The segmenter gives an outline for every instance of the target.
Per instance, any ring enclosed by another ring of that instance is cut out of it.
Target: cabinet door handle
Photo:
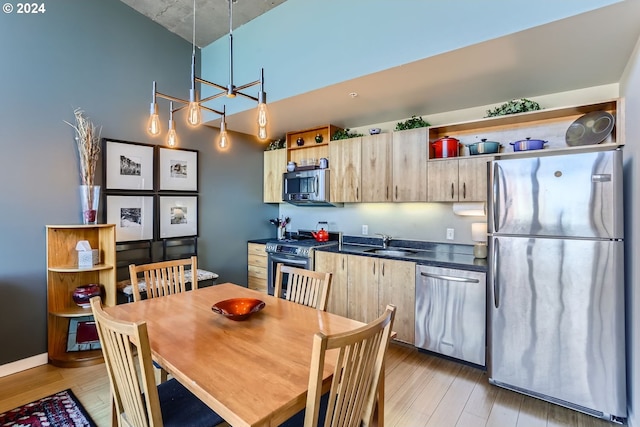
[[[467,182],[463,183],[463,199],[466,199],[466,183]]]
[[[372,267],[373,275],[375,275],[375,263],[372,265],[373,269]]]
[[[359,187],[356,187],[356,201],[359,201]]]
[[[451,197],[453,200],[454,196],[454,184],[452,181],[451,186]]]
[[[386,187],[386,191],[385,200],[389,200],[389,193],[388,189],[389,191],[388,184]]]
[[[396,184],[395,189],[395,198],[397,201],[398,197],[398,187]]]
[[[381,270],[382,276],[385,276],[385,265],[386,264],[382,263],[382,272]]]

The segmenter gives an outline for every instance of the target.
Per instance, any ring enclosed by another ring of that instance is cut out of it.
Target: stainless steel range
[[[273,295],[275,286],[276,264],[280,263],[286,265],[310,270],[314,270],[314,263],[315,249],[319,247],[324,247],[338,245],[339,233],[329,233],[329,241],[323,242],[319,242],[314,239],[310,231],[301,231],[296,234],[292,235],[292,238],[283,240],[274,240],[266,243],[265,251],[268,255],[267,269],[268,273],[267,283],[269,295]]]

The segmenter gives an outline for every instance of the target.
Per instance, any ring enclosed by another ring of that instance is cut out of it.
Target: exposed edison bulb
[[[266,127],[259,127],[258,132],[258,138],[262,141],[266,140],[268,136],[267,132]]]
[[[157,103],[151,103],[149,120],[148,121],[148,125],[147,130],[150,135],[155,136],[159,134],[161,129],[160,128],[160,121],[157,109]]]
[[[218,145],[219,149],[224,151],[224,150],[228,149],[229,145],[229,139],[226,130],[222,131],[221,131],[219,136]]]
[[[194,101],[189,103],[188,108],[188,113],[187,120],[188,124],[192,126],[198,126],[201,122],[201,113],[199,103]]]
[[[259,103],[258,106],[258,123],[259,127],[265,127],[267,126],[268,118],[268,112],[267,108],[266,103]]]
[[[167,138],[167,145],[170,147],[175,147],[177,144],[178,143],[177,136],[175,129],[173,129],[173,128],[169,130]]]

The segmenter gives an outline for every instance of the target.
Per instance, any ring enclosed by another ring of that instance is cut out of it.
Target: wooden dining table
[[[333,334],[353,330],[364,323],[270,296],[229,282],[187,292],[104,308],[108,313],[118,319],[129,321],[146,321],[153,356],[169,373],[234,427],[261,426],[277,426],[305,407],[308,386],[313,337],[315,333]],[[234,321],[212,311],[213,303],[231,298],[258,298],[266,303],[265,308],[243,321]],[[337,352],[327,354],[323,388],[328,392]],[[378,426],[382,427],[382,416],[378,416]]]

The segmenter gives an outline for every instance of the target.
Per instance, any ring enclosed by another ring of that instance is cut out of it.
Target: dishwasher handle
[[[433,273],[420,272],[421,276],[449,281],[468,283],[479,283],[479,279],[459,277],[446,275],[432,274]]]

